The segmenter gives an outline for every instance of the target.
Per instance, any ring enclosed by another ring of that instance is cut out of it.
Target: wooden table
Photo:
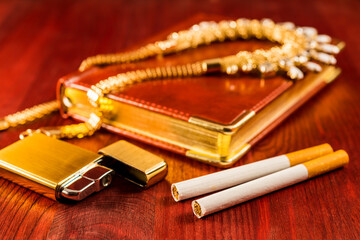
[[[114,0],[94,1],[41,1],[9,0],[0,2],[0,117],[55,98],[55,86],[58,78],[76,69],[83,58],[91,55],[119,51],[184,19],[199,13],[226,15],[235,19],[240,17],[255,18],[269,17],[276,21],[292,21],[299,25],[315,26],[319,31],[344,40],[348,45],[338,58],[338,64],[343,71],[340,77],[297,111],[275,130],[260,142],[243,158],[236,165],[247,163],[325,142],[329,143],[336,149],[344,149],[350,154],[350,164],[345,168],[283,190],[256,199],[200,220],[194,217],[189,201],[175,203],[170,194],[171,183],[214,172],[218,169],[130,139],[129,141],[162,156],[168,162],[169,172],[165,180],[150,189],[144,191],[117,177],[111,187],[76,204],[60,204],[1,178],[0,183],[0,237],[7,239],[123,239],[214,239],[357,239],[360,233],[360,152],[359,148],[360,136],[360,2],[353,0],[291,1],[193,1],[189,0],[175,1],[156,0],[118,1]],[[16,140],[21,131],[42,126],[60,125],[73,122],[55,114],[32,124],[5,131],[0,133],[0,149]],[[90,138],[68,141],[94,151],[123,137],[101,130]]]

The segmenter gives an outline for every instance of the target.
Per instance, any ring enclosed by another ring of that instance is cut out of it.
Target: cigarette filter
[[[218,172],[181,182],[172,184],[171,189],[172,195],[175,201],[179,201],[194,197],[208,193],[213,192],[234,186],[269,174],[275,172],[279,171],[327,154],[333,152],[332,147],[328,144],[319,145],[298,151],[278,156],[264,160],[234,168]]]
[[[197,200],[192,202],[193,213],[199,218],[230,207],[249,200],[263,195],[300,182],[305,180],[325,173],[341,167],[347,164],[349,160],[347,153],[343,149],[304,163],[257,179],[219,192]]]
[[[100,150],[102,154],[98,154],[81,148],[69,143],[55,139],[39,133],[34,134],[16,142],[0,151],[0,176],[32,190],[52,199],[61,201],[68,200],[81,200],[93,193],[101,190],[110,184],[114,173],[126,174],[126,178],[135,183],[143,187],[149,186],[155,183],[161,179],[166,175],[167,165],[162,159],[125,141],[118,141],[111,145]]]

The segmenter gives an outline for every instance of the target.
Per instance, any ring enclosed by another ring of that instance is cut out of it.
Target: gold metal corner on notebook
[[[337,76],[341,73],[341,69],[339,68],[334,67],[330,67],[326,69],[321,73],[322,75],[323,80],[328,84],[335,80]]]
[[[186,156],[211,165],[214,166],[222,168],[228,168],[232,166],[236,161],[247,153],[251,147],[251,145],[247,143],[248,144],[245,144],[241,147],[235,152],[230,155],[226,156],[214,155],[206,154],[202,152],[199,151],[189,150],[186,152]]]
[[[239,128],[255,115],[255,112],[246,110],[246,111],[242,114],[231,124],[221,124],[207,120],[197,117],[191,117],[188,121],[188,122],[196,125],[213,131],[217,131],[226,134],[230,134],[237,130]]]
[[[346,43],[342,41],[339,41],[336,45],[339,49],[340,51],[344,49],[346,45]]]
[[[218,154],[221,156],[227,156],[229,155],[229,151],[232,138],[232,135],[225,134],[219,133],[218,132],[217,144]]]
[[[59,90],[58,95],[57,97],[59,101],[61,106],[60,107],[63,113],[67,113],[69,108],[73,107],[73,103],[72,103],[70,98],[66,95],[66,92],[68,88],[65,87],[64,84],[60,84],[59,86]]]

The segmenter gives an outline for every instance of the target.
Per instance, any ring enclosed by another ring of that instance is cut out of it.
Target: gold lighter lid
[[[99,150],[99,154],[106,156],[99,164],[104,165],[113,169],[117,173],[121,175],[128,180],[142,187],[148,187],[156,183],[165,177],[167,173],[167,165],[165,161],[161,158],[151,153],[125,141],[121,140]]]

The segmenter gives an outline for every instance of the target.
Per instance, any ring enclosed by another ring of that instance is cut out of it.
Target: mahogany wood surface
[[[314,97],[256,145],[236,166],[325,142],[329,143],[336,149],[344,149],[350,154],[350,164],[342,169],[253,200],[199,220],[192,214],[190,200],[175,204],[170,193],[171,183],[218,171],[219,169],[130,139],[126,139],[165,158],[169,166],[169,172],[165,180],[147,190],[142,190],[117,177],[111,187],[76,204],[60,204],[1,178],[0,179],[0,238],[5,239],[218,239],[358,239],[360,234],[360,149],[360,104],[360,2],[353,0],[326,0],[314,1],[306,0],[284,1],[198,1],[186,0],[176,1],[152,0],[118,1],[114,0],[44,1],[7,0],[0,3],[0,117],[55,98],[55,88],[58,78],[76,69],[83,58],[92,55],[120,51],[181,21],[202,14],[223,15],[235,19],[240,17],[259,18],[269,17],[276,21],[292,21],[299,25],[314,26],[321,32],[345,41],[347,46],[338,58],[338,64],[343,71],[340,77]],[[58,113],[29,125],[0,132],[0,149],[17,140],[18,134],[28,128],[74,123],[71,119],[63,120]],[[68,141],[94,151],[123,137],[102,130],[90,138]]]

